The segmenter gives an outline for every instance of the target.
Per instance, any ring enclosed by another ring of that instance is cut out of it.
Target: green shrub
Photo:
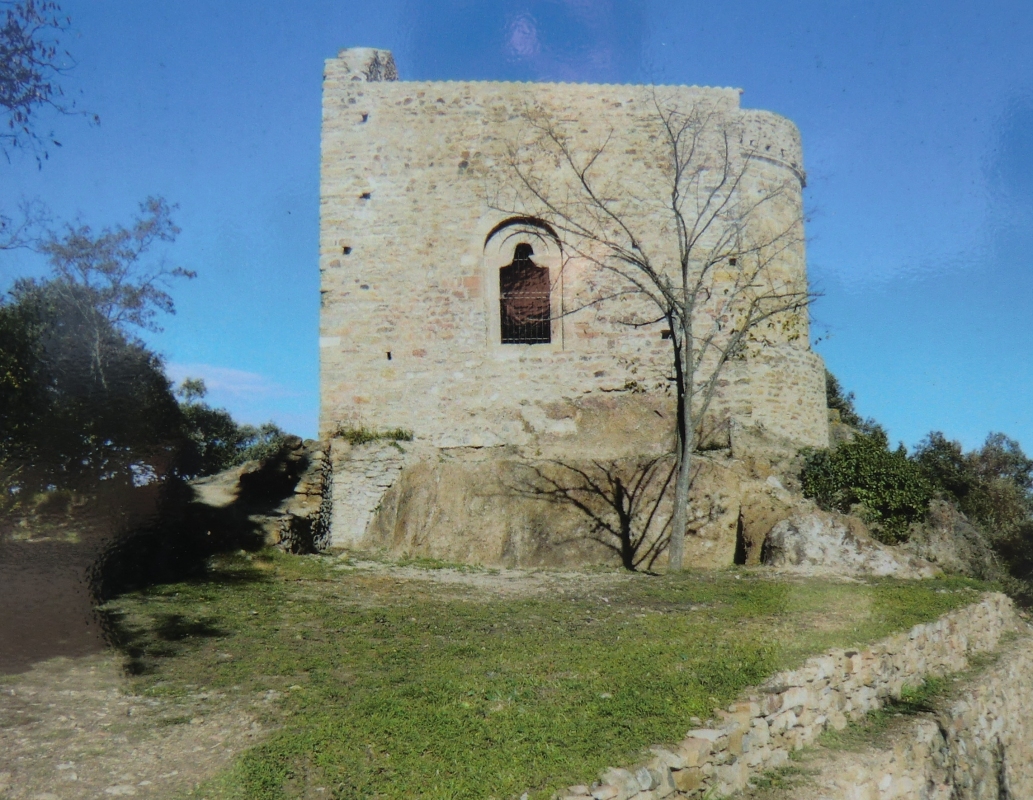
[[[846,512],[856,509],[872,528],[873,535],[885,543],[895,543],[907,540],[909,524],[923,519],[935,489],[917,464],[910,460],[903,445],[890,451],[886,433],[875,425],[869,432],[858,433],[852,441],[843,443],[833,450],[814,451],[808,454],[801,477],[805,496],[814,498],[823,509]]]
[[[187,445],[180,454],[179,473],[185,478],[195,478],[214,474],[231,467],[253,460],[260,460],[273,456],[282,446],[287,434],[272,422],[257,426],[237,423],[227,409],[215,408],[202,401],[208,392],[202,379],[186,378],[177,390],[181,398],[180,409]]]
[[[343,439],[353,445],[359,445],[377,441],[412,441],[414,436],[412,431],[400,428],[381,431],[363,426],[357,427],[342,426],[336,430],[335,437]]]
[[[826,380],[826,389],[827,407],[839,412],[841,422],[857,429],[863,429],[866,423],[857,412],[855,406],[855,396],[853,392],[846,392],[834,374],[827,370],[825,374]]]

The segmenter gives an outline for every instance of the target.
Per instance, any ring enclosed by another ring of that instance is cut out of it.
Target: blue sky
[[[342,47],[367,45],[393,49],[403,79],[466,79],[681,83],[742,87],[744,106],[773,110],[794,120],[801,129],[808,172],[809,258],[811,279],[824,296],[813,309],[818,350],[846,387],[855,391],[860,412],[884,422],[892,438],[912,445],[933,428],[976,447],[990,430],[1005,431],[1033,452],[1031,320],[1033,297],[1033,4],[1018,2],[633,2],[622,0],[414,0],[402,2],[132,2],[64,0],[73,30],[67,44],[78,62],[64,83],[83,107],[101,115],[99,127],[74,117],[51,120],[62,143],[40,171],[29,157],[0,165],[0,205],[8,207],[24,196],[44,199],[56,217],[101,225],[129,221],[139,200],[156,193],[177,204],[182,235],[163,255],[200,273],[197,280],[175,288],[178,312],[150,342],[167,357],[172,375],[203,375],[212,390],[210,399],[251,422],[273,419],[304,436],[315,433],[318,395],[318,174],[321,66]],[[0,257],[0,282],[43,270],[37,259],[25,253]]]

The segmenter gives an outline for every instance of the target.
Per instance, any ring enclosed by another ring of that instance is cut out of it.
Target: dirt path
[[[399,565],[384,561],[343,559],[337,569],[342,571],[361,572],[388,576],[400,581],[414,581],[436,583],[460,589],[468,589],[487,598],[492,596],[519,597],[574,593],[583,595],[604,593],[609,589],[639,577],[630,573],[613,571],[585,572],[469,567],[445,567],[427,568],[416,565]]]
[[[109,652],[72,659],[56,657],[19,674],[0,678],[0,798],[7,800],[69,800],[119,797],[166,798],[185,792],[228,766],[239,752],[254,743],[263,731],[256,720],[276,697],[246,697],[199,693],[182,700],[167,701],[128,695],[120,656]]]
[[[87,573],[96,556],[94,547],[57,541],[5,541],[0,537],[0,628],[0,675],[23,671],[38,661],[58,656],[81,656],[102,651],[105,644],[101,627],[92,610],[92,600]]]

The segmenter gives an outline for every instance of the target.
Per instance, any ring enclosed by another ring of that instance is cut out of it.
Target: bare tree
[[[558,231],[568,255],[563,269],[576,262],[606,277],[594,283],[593,295],[563,313],[570,314],[612,300],[626,310],[633,298],[642,298],[631,310],[619,312],[619,322],[633,327],[667,322],[672,351],[671,381],[677,393],[676,463],[668,568],[682,569],[693,458],[701,426],[717,393],[722,373],[729,361],[746,357],[751,348],[776,340],[789,341],[805,329],[805,309],[811,298],[801,272],[783,268],[795,257],[802,256],[803,230],[798,177],[764,169],[763,154],[752,150],[736,116],[705,100],[683,109],[654,93],[646,137],[654,149],[629,160],[617,130],[589,145],[582,124],[538,106],[524,110],[526,137],[508,146],[508,177],[488,202],[495,210],[541,218]]]
[[[24,200],[19,204],[17,216],[6,214],[0,207],[0,250],[30,249],[38,243],[40,232],[50,221],[50,215],[45,205],[40,200]]]
[[[41,133],[38,128],[38,113],[45,108],[64,114],[75,113],[74,104],[66,101],[59,81],[73,63],[71,55],[60,46],[60,38],[68,32],[69,19],[62,14],[59,4],[51,0],[0,0],[0,151],[9,161],[11,149],[30,148],[40,164],[47,158],[47,146],[61,146],[52,132]],[[95,124],[98,120],[97,115],[87,113]]]
[[[161,243],[174,241],[180,230],[172,220],[173,207],[161,197],[150,197],[139,205],[141,213],[129,228],[120,225],[95,232],[87,225],[66,225],[61,235],[51,231],[37,249],[49,258],[52,269],[52,278],[44,282],[21,279],[15,283],[14,294],[22,297],[34,292],[42,293],[74,313],[83,336],[89,343],[93,374],[106,388],[105,363],[112,339],[137,341],[132,329],[156,332],[161,330],[156,320],[159,313],[175,313],[174,301],[167,290],[174,280],[195,278],[196,272],[180,267],[171,267],[161,258],[149,265],[144,262],[151,248]]]

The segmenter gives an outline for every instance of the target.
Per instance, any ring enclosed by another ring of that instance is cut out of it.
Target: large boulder
[[[261,460],[249,461],[216,474],[190,482],[197,512],[206,516],[208,524],[214,528],[245,528],[255,533],[263,542],[297,553],[313,552],[326,547],[329,530],[329,516],[324,498],[326,482],[331,478],[325,443],[287,435],[275,454]]]
[[[872,538],[861,520],[853,517],[815,510],[796,513],[775,525],[767,537],[763,551],[763,564],[811,573],[835,573],[853,575],[888,576],[912,579],[934,577],[941,571],[937,566],[900,548],[883,545]]]
[[[671,515],[672,458],[647,455],[608,459],[531,459],[501,449],[438,452],[434,458],[416,458],[404,465],[378,502],[368,525],[347,546],[362,550],[378,550],[397,557],[418,556],[493,566],[520,567],[577,567],[592,564],[628,565],[627,559],[646,555],[637,568],[664,568],[667,556],[652,547],[666,532],[665,524]],[[790,515],[801,501],[784,488],[773,474],[761,480],[739,460],[718,455],[696,457],[685,543],[685,565],[696,568],[721,568],[737,563],[759,563],[764,540],[774,524]],[[624,533],[639,541],[636,553],[629,555]],[[630,530],[620,531],[623,513],[630,512]],[[335,480],[343,487],[346,478],[340,472]]]
[[[791,516],[799,508],[800,500],[792,496],[775,477],[771,476],[763,482],[755,481],[745,486],[741,496],[741,502],[739,512],[739,537],[735,562],[755,567],[761,563],[763,548],[768,536],[777,524]]]

